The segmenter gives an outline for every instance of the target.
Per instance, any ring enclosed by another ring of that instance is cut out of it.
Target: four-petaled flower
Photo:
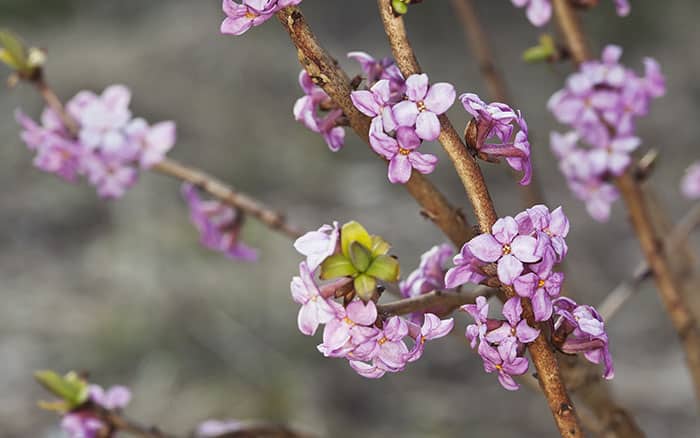
[[[313,277],[314,273],[305,261],[299,264],[300,275],[293,277],[290,287],[293,299],[296,303],[301,304],[297,319],[299,330],[306,335],[313,336],[319,325],[327,323],[335,317],[335,310],[329,303],[326,297],[323,296]]]
[[[406,79],[406,94],[407,100],[400,102],[393,107],[394,117],[399,126],[410,127],[415,126],[415,132],[422,140],[431,141],[437,139],[440,132],[440,123],[437,117],[449,109],[454,102],[456,94],[454,86],[448,83],[436,83],[430,86],[427,74],[413,74]]]

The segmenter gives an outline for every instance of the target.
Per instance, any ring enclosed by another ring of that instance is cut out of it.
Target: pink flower
[[[700,199],[700,162],[695,162],[687,169],[681,183],[681,190],[684,196],[690,199]]]
[[[413,168],[423,174],[428,174],[433,171],[438,160],[436,156],[429,154],[424,154],[417,151],[422,142],[411,127],[403,126],[397,127],[395,139],[384,132],[380,118],[373,118],[370,128],[370,143],[374,151],[389,161],[388,178],[390,182],[404,184],[409,180]]]
[[[131,392],[126,386],[113,386],[106,391],[98,385],[92,384],[89,387],[90,400],[108,410],[123,409],[131,401]]]
[[[397,126],[392,111],[392,100],[390,80],[382,79],[375,83],[370,90],[360,90],[351,92],[351,99],[355,107],[361,112],[371,118],[380,118],[382,122],[382,127],[385,132],[394,131]]]
[[[499,383],[506,389],[510,391],[518,390],[519,386],[512,376],[525,374],[529,367],[529,362],[525,357],[517,356],[516,345],[515,341],[510,340],[501,344],[495,348],[491,346],[486,342],[480,342],[478,349],[478,354],[483,358],[484,370],[488,373],[497,372]]]
[[[393,107],[394,118],[399,126],[410,127],[415,127],[415,131],[418,137],[424,140],[431,141],[438,138],[440,131],[438,116],[446,112],[453,105],[456,95],[454,86],[448,83],[436,83],[430,86],[428,76],[424,74],[413,74],[406,79],[406,94],[407,100],[400,102]]]
[[[299,264],[300,276],[293,277],[291,284],[291,290],[294,301],[302,306],[298,314],[298,326],[300,331],[304,334],[310,336],[314,335],[319,325],[327,323],[336,316],[334,308],[330,305],[326,297],[321,294],[321,291],[314,281],[314,273],[304,261]]]
[[[530,271],[515,279],[513,285],[515,290],[519,296],[530,299],[536,321],[546,321],[551,317],[552,311],[552,306],[551,299],[559,296],[562,284],[564,280],[564,274],[552,271],[556,258],[552,248],[547,248],[541,262],[529,266]]]
[[[537,262],[542,255],[536,255],[537,241],[534,237],[527,235],[519,235],[518,225],[512,217],[508,216],[500,219],[492,226],[492,232],[479,235],[470,240],[467,244],[471,253],[480,260],[487,263],[498,262],[497,268],[499,280],[503,283],[509,285],[524,271],[523,262],[528,263]]]
[[[251,28],[259,25],[263,23],[273,16],[277,9],[277,0],[243,0],[241,4],[233,0],[223,0],[222,7],[223,11],[227,16],[222,23],[220,30],[222,34],[241,35]]]
[[[190,219],[201,234],[201,242],[205,247],[222,253],[232,259],[246,261],[255,261],[257,257],[257,251],[251,248],[239,240],[242,223],[242,216],[238,211],[218,201],[206,201],[201,199],[196,187],[188,183],[184,183],[182,187],[182,193],[190,209]]]
[[[325,141],[331,151],[336,152],[341,149],[344,143],[345,131],[342,126],[337,126],[344,115],[342,110],[338,108],[330,109],[322,117],[321,113],[323,107],[333,105],[330,97],[318,86],[314,84],[307,72],[302,70],[299,76],[299,82],[301,87],[305,94],[295,102],[293,109],[295,120],[299,121],[312,131],[321,134]]]
[[[338,245],[339,237],[339,231],[338,222],[334,221],[332,226],[325,224],[316,231],[311,231],[298,238],[294,243],[294,247],[298,252],[307,257],[307,262],[309,270],[315,270],[326,258],[335,253]]]

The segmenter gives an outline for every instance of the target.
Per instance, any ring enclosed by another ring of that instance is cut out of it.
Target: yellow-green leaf
[[[12,68],[21,70],[26,68],[26,51],[22,42],[15,34],[8,30],[0,30],[0,46],[2,46],[7,54],[3,61],[7,63],[6,60],[7,58],[11,59],[12,64],[8,63]]]
[[[376,289],[376,280],[368,275],[360,274],[354,280],[353,285],[356,293],[362,300],[366,302],[370,300],[373,296]]]
[[[377,256],[387,254],[391,247],[392,246],[381,237],[373,234],[372,239],[372,243],[371,252],[373,256]]]
[[[351,242],[349,249],[350,259],[354,267],[360,272],[364,272],[370,265],[372,261],[372,257],[370,251],[362,245],[357,242]]]
[[[399,279],[400,267],[398,260],[388,255],[380,255],[374,259],[372,263],[365,272],[365,274],[388,282],[394,282]]]
[[[320,278],[325,280],[354,275],[357,271],[350,260],[341,254],[336,254],[327,258],[321,265],[321,269]]]
[[[349,257],[349,247],[352,242],[357,242],[369,249],[372,247],[372,238],[363,226],[354,220],[343,225],[341,229],[341,249],[343,254],[347,257]]]

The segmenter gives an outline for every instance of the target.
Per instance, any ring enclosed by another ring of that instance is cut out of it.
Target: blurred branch
[[[200,170],[186,166],[172,159],[164,158],[161,162],[153,166],[151,170],[191,183],[205,191],[215,198],[228,205],[238,209],[254,217],[272,230],[280,233],[292,239],[296,239],[302,235],[301,231],[287,223],[284,215],[265,206],[261,203],[248,195],[238,192],[230,186]],[[58,114],[68,130],[76,137],[80,129],[77,122],[69,115],[61,101],[44,79],[43,74],[39,74],[37,78],[31,81],[36,87],[49,107]]]
[[[696,398],[700,401],[700,329],[684,298],[667,256],[661,251],[662,239],[655,228],[651,211],[638,181],[630,171],[614,180],[626,205],[627,211],[647,262],[654,276],[660,296],[668,314],[678,334],[686,354],[686,360],[693,382]],[[592,58],[578,16],[567,0],[553,0],[555,16],[564,36],[573,60],[577,65]]]
[[[439,117],[441,128],[440,135],[438,139],[452,161],[471,202],[481,231],[489,230],[498,218],[480,168],[473,157],[469,155],[465,146],[446,115],[442,113]],[[529,344],[528,349],[537,370],[539,381],[560,433],[564,437],[581,437],[582,433],[574,407],[566,391],[555,355],[545,336],[543,329],[533,343]],[[378,0],[379,12],[397,64],[405,77],[422,72],[408,38],[403,19],[394,15],[390,0]],[[530,324],[541,325],[535,323],[531,304],[523,300],[524,314]],[[503,287],[503,291],[508,298],[517,296],[511,287]]]

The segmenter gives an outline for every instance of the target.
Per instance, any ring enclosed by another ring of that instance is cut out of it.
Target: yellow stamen
[[[406,156],[410,154],[411,151],[410,150],[399,147],[399,154]]]
[[[385,337],[382,337],[378,342],[379,345],[382,345],[388,341],[389,340]]]
[[[245,18],[251,20],[256,18],[257,16],[258,15],[249,10],[245,13]]]
[[[426,106],[424,102],[422,101],[420,101],[416,103],[417,107],[420,113],[426,110]]]
[[[538,282],[538,286],[536,287],[541,288],[545,286],[545,281],[541,279]]]
[[[511,253],[511,246],[508,244],[504,244],[506,245],[503,245],[502,251],[504,255],[507,255]]]

